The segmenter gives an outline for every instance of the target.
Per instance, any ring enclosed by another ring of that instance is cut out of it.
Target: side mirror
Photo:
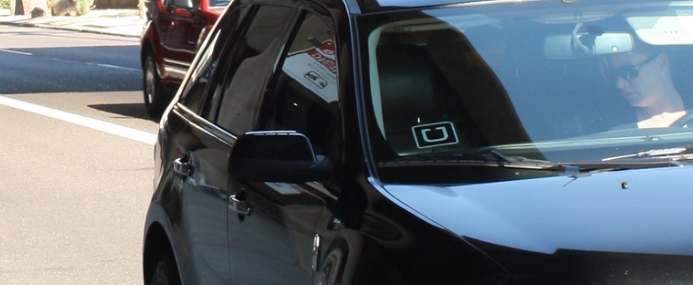
[[[230,176],[240,182],[269,182],[300,183],[326,180],[330,178],[332,173],[332,164],[327,157],[315,155],[311,143],[305,135],[292,131],[262,131],[260,132],[249,132],[239,137],[233,147],[229,158],[228,169]]]
[[[544,53],[547,58],[570,58],[595,55],[604,55],[629,52],[633,49],[634,41],[632,36],[628,33],[605,33],[598,35],[594,35],[587,33],[582,33],[573,35],[569,34],[549,36],[544,40]]]

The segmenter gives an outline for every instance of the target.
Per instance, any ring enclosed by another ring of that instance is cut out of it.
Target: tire
[[[144,103],[147,114],[153,118],[157,118],[161,116],[163,112],[170,102],[171,98],[164,89],[156,67],[156,63],[151,53],[146,56],[144,63],[143,86]]]
[[[169,254],[164,254],[161,258],[157,264],[152,276],[152,281],[148,284],[153,285],[181,285],[181,283],[175,261],[173,257]]]

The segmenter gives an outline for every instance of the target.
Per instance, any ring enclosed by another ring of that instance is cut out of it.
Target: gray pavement
[[[50,16],[50,12],[47,16],[33,18],[29,15],[11,15],[10,9],[0,9],[0,25],[31,26],[45,28],[78,31],[112,35],[139,38],[143,30],[146,20],[142,17],[137,9],[93,9],[88,14],[80,16]]]

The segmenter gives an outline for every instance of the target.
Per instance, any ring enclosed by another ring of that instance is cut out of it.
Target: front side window
[[[291,23],[295,12],[294,8],[275,6],[260,6],[245,33],[237,39],[230,57],[223,81],[224,86],[218,91],[222,93],[220,107],[218,111],[217,120],[218,125],[236,135],[250,131],[254,122],[254,116],[259,110],[261,98],[269,77],[279,56],[279,47],[282,43],[286,29]]]
[[[570,4],[558,1],[466,6],[430,10],[398,12],[360,17],[358,21],[366,96],[371,145],[378,165],[384,169],[421,166],[418,170],[399,172],[411,176],[416,173],[423,178],[427,167],[450,169],[449,175],[429,175],[429,181],[466,182],[506,180],[548,175],[565,175],[567,169],[625,169],[642,166],[622,159],[638,152],[661,153],[653,150],[674,149],[668,152],[687,152],[685,147],[693,142],[693,130],[688,127],[688,116],[693,114],[693,85],[690,79],[693,56],[693,2],[617,1],[580,1]],[[459,167],[475,176],[460,175]],[[405,178],[394,174],[388,178],[398,181]]]
[[[268,107],[266,118],[261,124],[260,129],[269,130],[294,130],[305,134],[311,141],[317,154],[324,154],[329,145],[333,131],[337,130],[338,105],[337,66],[335,50],[335,39],[324,19],[316,14],[308,13],[303,20],[290,45],[271,95],[267,99]]]

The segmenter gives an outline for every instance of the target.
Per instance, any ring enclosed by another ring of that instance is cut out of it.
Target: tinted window
[[[320,16],[313,14],[307,14],[292,41],[287,55],[283,62],[273,93],[269,99],[271,103],[268,106],[267,118],[262,124],[261,129],[280,130],[293,130],[303,133],[311,140],[317,153],[322,154],[326,152],[333,131],[340,129],[335,127],[338,107],[337,69],[334,44],[334,37],[324,20]]]
[[[203,48],[202,54],[191,76],[188,83],[184,88],[182,101],[184,105],[196,113],[200,114],[202,109],[203,103],[206,97],[204,95],[214,91],[214,88],[208,91],[207,88],[214,80],[210,80],[222,52],[221,51],[224,46],[225,41],[228,37],[229,32],[235,30],[240,24],[249,8],[246,7],[240,7],[227,15],[224,22],[229,24],[229,29],[217,29],[210,34],[209,44]]]
[[[279,51],[277,47],[281,45],[285,29],[289,26],[295,11],[293,8],[273,6],[262,6],[257,12],[244,35],[237,39],[226,73],[222,98],[217,120],[218,125],[234,134],[241,134],[250,130],[253,123],[253,114],[258,112],[260,97],[264,90],[269,76],[277,60]]]
[[[218,57],[216,56],[212,56],[215,45],[218,39],[219,33],[215,33],[212,37],[211,42],[200,58],[198,63],[195,67],[189,83],[183,92],[184,96],[182,99],[183,104],[190,109],[199,114],[200,107],[202,106],[202,103],[204,92],[209,83],[210,76],[215,68]]]

